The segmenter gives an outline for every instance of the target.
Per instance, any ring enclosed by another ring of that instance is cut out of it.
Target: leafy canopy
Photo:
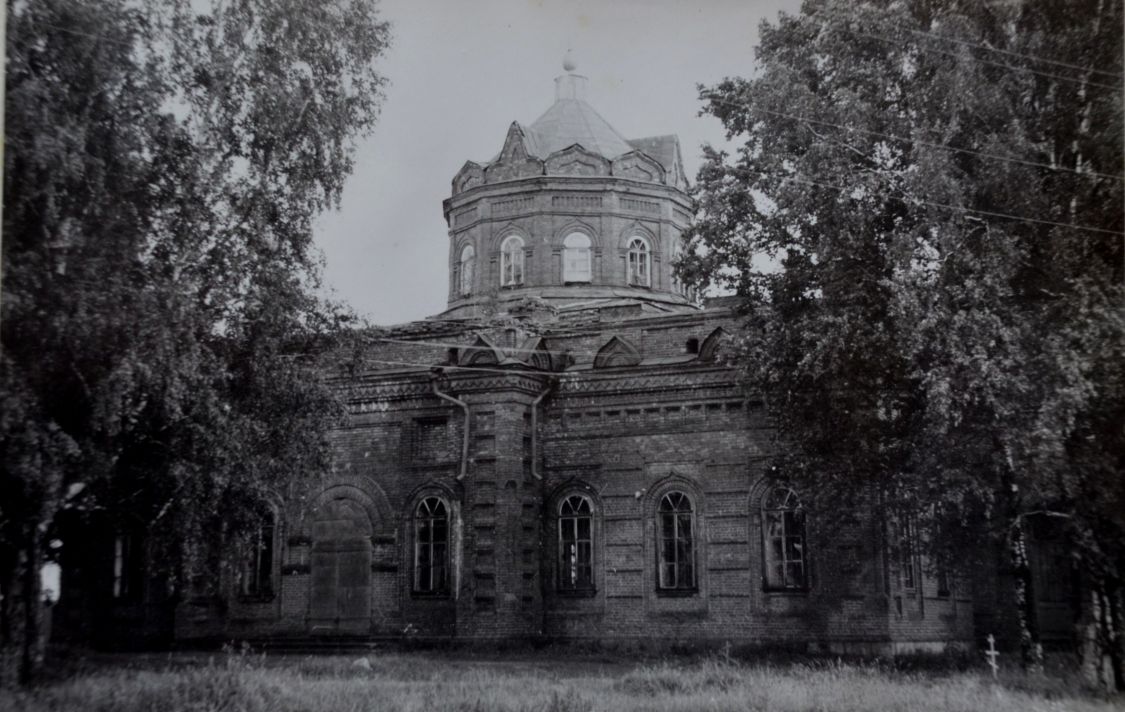
[[[747,321],[739,358],[748,380],[765,394],[779,426],[777,474],[802,482],[809,496],[819,498],[825,519],[873,496],[904,516],[931,521],[932,545],[950,555],[987,526],[1000,536],[1024,519],[1045,512],[1065,525],[1083,569],[1095,577],[1122,575],[1125,534],[1125,388],[1120,364],[1125,362],[1122,185],[1122,4],[1118,2],[961,2],[957,0],[867,1],[811,0],[796,14],[762,26],[757,75],[700,89],[705,112],[721,119],[735,145],[731,153],[708,147],[696,188],[699,216],[683,271],[696,285],[717,284],[741,294]]]
[[[9,1],[8,5],[0,386],[0,439],[5,467],[0,479],[0,548],[8,569],[52,526],[63,507],[84,507],[164,533],[169,552],[287,487],[291,479],[324,470],[327,450],[324,433],[341,411],[324,382],[313,357],[338,339],[349,312],[316,296],[321,261],[312,243],[312,220],[337,204],[354,160],[356,141],[375,126],[385,81],[374,66],[389,42],[389,29],[367,0],[194,2],[186,0],[84,2],[80,0]]]

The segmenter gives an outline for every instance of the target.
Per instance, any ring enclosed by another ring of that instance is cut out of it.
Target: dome
[[[619,133],[582,98],[559,98],[546,112],[525,129],[530,154],[545,158],[552,153],[576,144],[607,159],[611,159],[634,150],[624,137]]]
[[[587,78],[569,71],[555,79],[555,102],[531,124],[511,123],[500,152],[489,162],[466,162],[452,180],[452,195],[442,203],[450,238],[449,307],[443,315],[454,319],[497,310],[522,309],[527,300],[558,310],[612,309],[616,313],[672,313],[696,308],[672,269],[684,231],[690,226],[692,206],[682,166],[678,138],[669,134],[629,140],[612,127],[585,99]]]

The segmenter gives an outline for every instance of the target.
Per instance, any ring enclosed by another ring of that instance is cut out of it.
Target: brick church
[[[867,521],[827,545],[814,544],[815,514],[803,508],[804,494],[767,476],[773,438],[761,400],[740,387],[736,370],[724,362],[724,340],[738,330],[735,314],[719,299],[700,304],[677,281],[672,267],[692,215],[679,143],[673,134],[627,139],[585,101],[585,79],[568,67],[555,81],[555,101],[534,123],[511,123],[495,158],[462,166],[442,207],[449,226],[448,309],[436,317],[370,333],[360,376],[336,380],[349,408],[348,424],[334,433],[334,471],[306,492],[278,496],[253,548],[220,575],[220,598],[183,596],[168,607],[167,635],[177,643],[237,639],[306,639],[317,636],[475,640],[512,639],[709,642],[862,652],[888,652],[969,644],[975,635],[970,585],[936,575],[902,538],[889,536],[883,522]],[[113,604],[104,619],[119,635],[154,623],[143,592],[129,602],[122,592],[143,585],[129,577],[128,548],[118,541],[113,566]]]

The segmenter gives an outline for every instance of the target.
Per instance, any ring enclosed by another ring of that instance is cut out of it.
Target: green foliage
[[[326,432],[341,408],[319,374],[314,357],[336,342],[351,315],[316,296],[320,262],[311,240],[314,217],[337,204],[352,163],[356,139],[374,127],[385,81],[373,68],[389,39],[370,2],[346,0],[313,3],[246,0],[207,7],[185,0],[146,3],[39,0],[8,3],[3,235],[2,372],[4,473],[0,478],[0,558],[5,572],[25,561],[30,540],[52,529],[62,508],[96,510],[104,523],[127,518],[152,536],[153,554],[178,572],[185,543],[234,521],[272,492],[283,492],[295,475],[313,475],[326,467]],[[4,588],[6,602],[20,591]]]
[[[1118,601],[1125,564],[1125,383],[1125,317],[1122,152],[1122,2],[969,3],[956,0],[858,3],[818,0],[805,3],[801,13],[762,26],[756,78],[730,79],[700,92],[707,112],[719,118],[738,145],[733,155],[708,148],[696,190],[700,214],[684,270],[697,285],[716,283],[739,292],[748,317],[740,355],[748,380],[764,393],[781,432],[776,474],[796,480],[823,503],[821,521],[861,504],[881,504],[887,516],[907,517],[923,525],[933,557],[968,561],[964,552],[983,532],[1022,543],[1026,526],[1047,519],[1070,540],[1084,583]]]

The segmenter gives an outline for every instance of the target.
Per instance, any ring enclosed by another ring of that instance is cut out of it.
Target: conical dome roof
[[[528,152],[541,158],[578,143],[585,149],[611,159],[635,149],[624,138],[582,98],[558,98],[552,106],[525,130],[529,145]]]

